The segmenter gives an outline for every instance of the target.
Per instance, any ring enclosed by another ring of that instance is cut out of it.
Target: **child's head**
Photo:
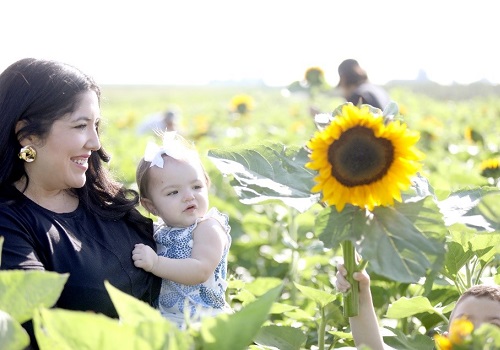
[[[199,218],[206,214],[208,207],[208,188],[210,184],[209,178],[194,147],[175,133],[165,133],[163,145],[159,146],[149,144],[146,151],[137,168],[136,177],[142,204],[152,214],[160,217],[168,226],[177,227],[186,227],[191,225]]]
[[[461,296],[458,300],[452,313],[450,316],[450,324],[455,319],[462,317],[466,317],[473,323],[475,328],[479,327],[483,323],[490,323],[500,327],[500,286],[494,285],[477,285],[470,288],[465,292]]]

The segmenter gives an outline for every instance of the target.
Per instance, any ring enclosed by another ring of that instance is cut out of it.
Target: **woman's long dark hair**
[[[23,162],[17,156],[21,146],[18,140],[30,135],[36,136],[42,139],[46,138],[54,122],[69,113],[74,111],[81,93],[94,90],[100,102],[100,89],[91,77],[69,65],[54,61],[26,58],[13,63],[0,76],[0,187],[9,186],[23,177],[29,182]],[[86,183],[82,188],[74,189],[82,205],[101,217],[111,219],[126,219],[142,228],[143,232],[150,235],[150,220],[142,216],[136,208],[139,199],[137,192],[126,188],[112,178],[106,168],[103,167],[103,162],[109,162],[110,157],[102,148],[92,153],[89,160],[89,167],[86,173]],[[16,132],[16,126],[21,120],[23,127]]]

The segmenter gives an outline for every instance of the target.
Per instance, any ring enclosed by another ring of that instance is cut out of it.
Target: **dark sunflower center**
[[[237,110],[240,114],[244,114],[246,113],[248,108],[246,103],[242,102],[244,103],[239,103],[237,106]]]
[[[339,139],[331,144],[328,151],[328,160],[332,166],[332,176],[343,185],[347,187],[353,187],[372,183],[380,179],[386,174],[394,159],[394,147],[391,141],[387,139],[375,137],[372,129],[360,126],[357,126],[346,131],[341,135]]]

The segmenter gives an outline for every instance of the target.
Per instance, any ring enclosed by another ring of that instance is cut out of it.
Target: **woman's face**
[[[44,140],[29,138],[22,140],[22,146],[31,144],[35,147],[37,154],[34,162],[24,164],[30,180],[30,188],[36,187],[40,190],[50,191],[83,187],[86,181],[85,173],[88,168],[88,160],[92,151],[96,151],[101,147],[99,138],[97,134],[97,124],[100,118],[100,109],[97,95],[93,90],[81,93],[75,110],[54,122],[48,135]]]

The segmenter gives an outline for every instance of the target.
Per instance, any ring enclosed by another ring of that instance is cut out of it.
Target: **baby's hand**
[[[144,269],[146,271],[150,272],[153,270],[156,263],[158,259],[157,253],[150,247],[146,245],[142,244],[136,244],[134,249],[132,252],[132,258],[136,267]]]

